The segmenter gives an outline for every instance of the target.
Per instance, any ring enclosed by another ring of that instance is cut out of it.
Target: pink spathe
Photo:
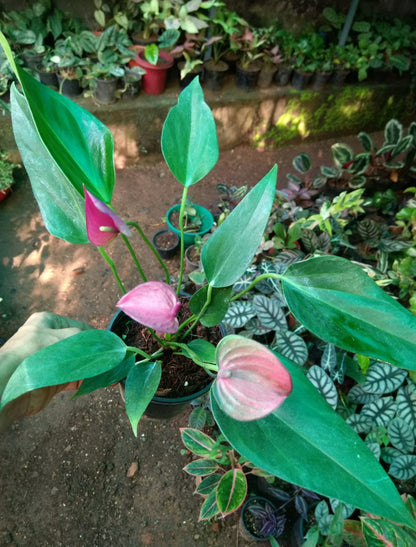
[[[215,393],[218,403],[225,413],[238,421],[249,421],[259,419],[271,413],[279,406],[292,391],[292,382],[290,374],[276,356],[267,348],[258,342],[236,335],[230,335],[219,342],[217,349],[217,362],[219,369],[215,384]]]
[[[88,191],[84,186],[86,221],[87,234],[89,241],[94,245],[99,246],[103,246],[116,237],[120,233],[130,236],[130,230],[122,219],[104,203]]]
[[[118,301],[117,306],[120,309],[130,317],[143,325],[161,332],[173,334],[178,330],[179,324],[177,317],[181,304],[174,290],[170,286],[163,282],[159,281],[149,281],[137,286],[126,294]]]

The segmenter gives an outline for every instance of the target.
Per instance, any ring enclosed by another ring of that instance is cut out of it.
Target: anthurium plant
[[[183,354],[206,370],[213,378],[210,394],[213,415],[223,435],[234,449],[254,466],[290,482],[415,529],[416,523],[387,474],[361,439],[325,401],[307,378],[303,369],[259,343],[234,335],[225,336],[217,347],[205,340],[188,341],[187,335],[200,323],[207,327],[215,326],[224,318],[232,298],[232,287],[250,265],[263,236],[275,196],[277,166],[273,167],[231,212],[203,247],[201,258],[207,283],[190,298],[191,317],[180,325],[178,319],[180,278],[176,292],[170,285],[167,268],[165,282],[147,279],[129,240],[130,230],[136,230],[150,244],[138,224],[122,220],[111,205],[115,179],[112,135],[104,125],[78,105],[41,84],[16,64],[4,35],[0,40],[20,83],[20,91],[15,85],[11,91],[11,108],[15,137],[46,227],[50,233],[69,242],[94,244],[109,261],[105,248],[116,237],[122,238],[144,281],[128,291],[114,264],[110,263],[122,294],[117,306],[146,327],[160,345],[154,355],[127,344],[109,330],[87,330],[45,348],[25,359],[17,368],[5,385],[0,385],[1,412],[6,414],[24,404],[24,398],[35,389],[54,389],[69,382],[82,381],[78,394],[87,393],[125,379],[126,410],[135,434],[141,417],[156,391],[161,377],[163,355],[167,348]],[[289,266],[283,274],[265,273],[280,282],[289,308],[296,318],[319,337],[344,349],[387,362],[394,366],[416,370],[416,318],[375,284],[359,266],[337,256],[318,256]],[[180,93],[178,102],[168,113],[162,132],[162,152],[169,168],[183,189],[180,213],[181,237],[180,279],[184,263],[183,220],[188,188],[203,178],[214,166],[219,155],[214,118],[204,99],[200,82],[196,79]]]

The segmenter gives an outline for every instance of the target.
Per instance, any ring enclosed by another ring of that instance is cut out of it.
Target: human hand
[[[92,328],[88,324],[48,312],[40,312],[32,314],[28,319],[19,329],[0,349],[0,399],[10,377],[24,359],[43,348],[85,330]],[[54,395],[62,390],[75,389],[79,387],[80,382],[71,382],[66,384],[39,389],[28,393],[5,407],[0,416],[0,430],[4,429],[16,418],[35,413],[47,405]]]

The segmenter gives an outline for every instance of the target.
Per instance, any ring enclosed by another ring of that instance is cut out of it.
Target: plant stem
[[[184,231],[183,220],[186,202],[188,189],[187,187],[184,187],[182,197],[179,215],[180,240],[180,269],[179,273],[177,291],[177,295],[179,295],[182,282],[184,266]]]
[[[202,316],[205,312],[206,309],[209,305],[211,301],[212,291],[212,286],[208,284],[206,301],[205,303],[189,328],[186,332],[183,338],[186,339],[186,338],[198,322]]]
[[[116,280],[123,294],[126,294],[126,290],[118,274],[114,263],[106,252],[103,247],[97,246],[98,250],[105,260],[109,265]]]
[[[140,264],[134,251],[127,237],[123,234],[121,234],[122,238],[128,249],[131,255],[136,266],[143,281],[146,283],[147,279]]]
[[[157,251],[149,240],[146,236],[141,228],[138,223],[131,221],[126,223],[127,225],[132,226],[137,230],[140,236],[144,242],[154,254],[164,271],[167,284],[170,284],[170,275],[168,270],[165,264]]]
[[[269,278],[281,280],[283,276],[279,274],[266,273],[260,275],[253,280],[251,284],[242,291],[231,298],[230,301],[233,301],[238,299],[242,296],[248,292],[259,282],[265,279],[269,279]]]

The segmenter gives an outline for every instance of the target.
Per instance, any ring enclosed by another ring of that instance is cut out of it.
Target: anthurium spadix
[[[99,246],[103,246],[116,237],[120,233],[126,235],[130,235],[130,230],[122,219],[104,203],[93,195],[84,186],[87,236],[90,242],[94,245]]]
[[[270,350],[258,342],[236,335],[231,335],[222,339],[217,347],[216,357],[218,368],[218,372],[214,387],[214,395],[219,405],[226,414],[239,421],[247,421],[256,420],[268,415],[281,405],[292,390],[292,382],[290,373]]]
[[[122,297],[116,305],[120,309],[130,317],[143,325],[161,332],[173,334],[178,330],[179,323],[177,318],[177,314],[181,305],[174,290],[164,282],[156,281],[148,281],[137,286]]]

